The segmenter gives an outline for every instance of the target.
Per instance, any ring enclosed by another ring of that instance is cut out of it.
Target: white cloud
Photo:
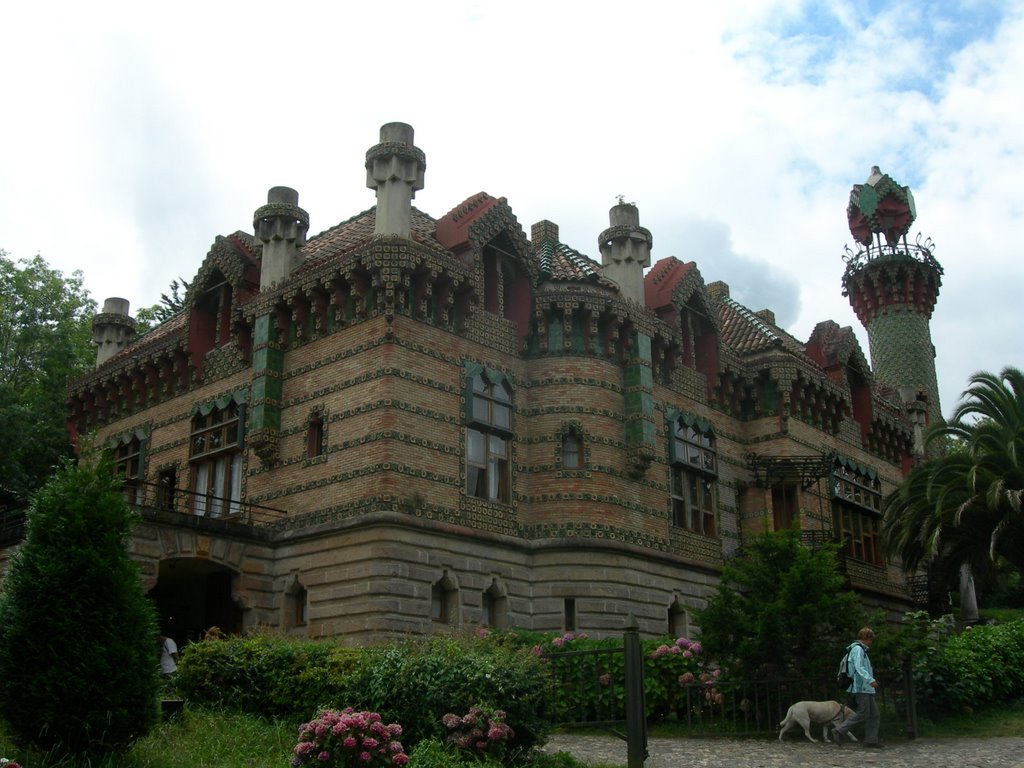
[[[655,242],[654,256],[696,260],[705,278],[729,281],[734,296],[756,309],[768,306],[800,338],[827,317],[857,329],[866,353],[867,339],[840,292],[847,195],[875,164],[915,190],[921,231],[935,240],[946,274],[933,323],[944,409],[949,412],[971,371],[1021,363],[1016,331],[1022,317],[1015,295],[1024,278],[1018,247],[1024,128],[1019,84],[1024,73],[1024,4],[973,1],[925,8],[916,2],[721,2],[701,5],[654,2],[402,2],[383,4],[178,3],[170,7],[112,1],[81,5],[21,4],[9,11],[0,59],[6,117],[0,124],[0,246],[18,258],[40,252],[50,264],[69,272],[80,267],[95,299],[121,294],[136,308],[154,303],[174,277],[191,278],[216,235],[246,228],[271,185],[295,186],[316,233],[374,204],[361,162],[383,122],[410,122],[427,157],[426,185],[415,204],[436,217],[479,190],[507,197],[525,230],[542,217],[559,222],[563,241],[591,256],[617,194],[636,202]]]

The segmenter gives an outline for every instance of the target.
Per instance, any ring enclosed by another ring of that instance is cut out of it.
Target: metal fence
[[[647,727],[645,711],[643,658],[639,637],[639,627],[635,617],[629,616],[621,646],[545,653],[545,658],[556,663],[552,664],[556,692],[555,712],[560,725],[594,727],[607,729],[627,742],[627,768],[643,768],[647,755]],[[613,677],[625,683],[621,686],[611,684]]]
[[[550,660],[555,692],[554,708],[559,726],[603,728],[623,738],[630,747],[630,768],[640,768],[647,755],[648,712],[645,705],[644,661],[634,620],[627,628],[622,645],[546,653],[544,657]],[[682,684],[671,693],[669,711],[659,711],[658,721],[676,733],[699,737],[775,737],[789,707],[798,700],[822,701],[835,700],[854,708],[853,698],[826,681],[816,683],[795,679],[778,679],[751,681],[716,679]],[[876,694],[882,717],[881,731],[884,737],[917,737],[917,721],[910,661],[885,680]]]

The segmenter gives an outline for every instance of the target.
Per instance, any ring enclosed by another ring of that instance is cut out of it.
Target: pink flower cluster
[[[691,641],[684,637],[680,637],[671,645],[661,645],[649,654],[651,658],[656,659],[666,655],[680,655],[684,658],[691,658],[702,653],[702,647],[700,643],[695,641]]]
[[[588,639],[589,635],[584,632],[574,632],[570,631],[557,636],[550,641],[551,645],[557,648],[561,648],[574,640]],[[531,649],[534,656],[541,656],[544,652],[544,645],[538,644]]]
[[[509,743],[514,736],[514,730],[506,724],[507,714],[502,710],[487,711],[474,705],[463,717],[451,712],[443,716],[442,722],[449,733],[447,740],[461,749],[477,754],[500,754]]]
[[[327,768],[371,768],[375,766],[405,766],[408,762],[408,757],[398,739],[403,731],[399,724],[384,725],[380,715],[373,712],[357,712],[351,707],[341,711],[327,710],[320,712],[317,718],[299,727],[299,739],[293,751],[291,766],[315,765]]]
[[[0,758],[0,768],[21,768],[20,764],[15,761],[10,760],[6,758]]]

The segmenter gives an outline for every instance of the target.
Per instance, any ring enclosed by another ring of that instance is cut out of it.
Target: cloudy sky
[[[251,229],[252,215],[273,185],[294,186],[311,218],[311,236],[375,204],[365,185],[364,155],[385,122],[410,122],[427,157],[426,185],[413,204],[437,218],[479,190],[507,198],[525,231],[542,218],[559,223],[562,241],[599,261],[597,239],[619,194],[636,205],[654,240],[653,261],[669,256],[696,261],[706,281],[726,280],[734,297],[754,309],[771,308],[780,324],[802,340],[825,318],[856,328],[866,355],[867,338],[841,293],[844,245],[853,244],[844,218],[850,187],[866,180],[873,164],[913,190],[919,215],[910,232],[932,238],[946,274],[932,323],[944,413],[950,413],[972,372],[1024,365],[1020,295],[1024,286],[1024,0],[966,0],[962,2],[719,0],[713,3],[585,0],[322,2],[57,3],[41,1],[7,7],[0,36],[0,151],[0,247],[16,260],[37,254],[66,275],[79,268],[92,298],[125,297],[134,309],[156,303],[173,278],[192,279],[216,235]]]

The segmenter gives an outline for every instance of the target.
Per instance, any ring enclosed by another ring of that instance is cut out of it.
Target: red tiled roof
[[[345,252],[370,240],[374,235],[376,208],[375,206],[310,238],[301,250],[306,262],[318,263],[339,253]],[[413,206],[411,219],[412,239],[435,248],[439,245],[435,236],[436,221],[431,217]]]
[[[658,261],[644,277],[645,302],[648,308],[655,310],[671,303],[673,293],[678,285],[686,278],[695,267],[694,262],[684,263],[674,257],[669,257]]]
[[[439,219],[436,223],[436,239],[444,248],[452,250],[468,243],[468,229],[471,224],[501,201],[484,192],[480,192],[468,198]]]
[[[783,349],[806,360],[810,360],[805,353],[804,344],[774,324],[767,321],[731,298],[726,296],[715,302],[722,322],[721,342],[741,355],[777,348]]]
[[[553,240],[547,240],[540,244],[534,243],[535,254],[539,264],[540,279],[555,282],[586,282],[617,290],[617,284],[601,275],[601,266],[594,260],[564,244]]]

